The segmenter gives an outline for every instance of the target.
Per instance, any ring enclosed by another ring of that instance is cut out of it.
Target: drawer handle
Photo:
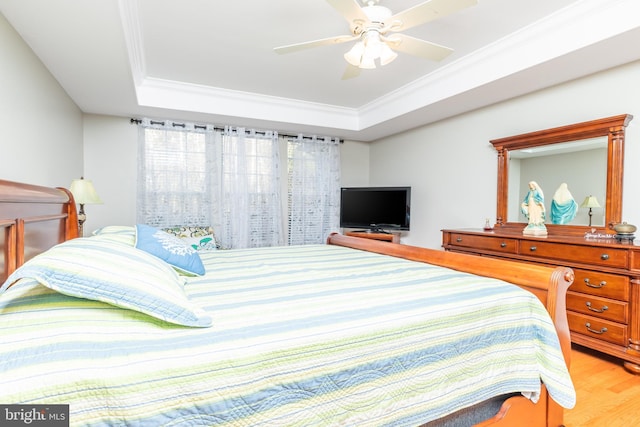
[[[587,286],[593,288],[600,288],[604,287],[607,283],[606,281],[602,281],[598,284],[592,284],[589,279],[590,278],[585,278],[584,281],[586,285]]]
[[[458,243],[462,242],[462,238],[460,237],[459,236],[456,240],[457,244]]]
[[[530,251],[536,251],[537,249],[537,247],[535,246],[531,246],[530,249]]]
[[[605,261],[609,259],[609,255],[607,254],[603,254],[600,256],[601,260],[605,260]]]
[[[608,310],[608,306],[604,305],[601,310],[593,307],[592,306],[591,302],[586,302],[586,305],[588,309],[594,312],[601,313],[602,313],[607,310]]]
[[[505,247],[508,245],[504,242],[503,241],[500,245],[500,247],[504,248]]]
[[[587,330],[590,332],[597,334],[602,334],[607,332],[607,328],[605,327],[601,328],[600,331],[595,330],[590,327],[591,326],[590,323],[586,323],[585,325]]]

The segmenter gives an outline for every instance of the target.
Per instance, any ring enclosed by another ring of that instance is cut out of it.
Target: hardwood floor
[[[633,375],[624,369],[620,360],[573,344],[571,366],[571,372],[577,395],[577,404],[572,410],[565,410],[564,422],[566,427],[589,427],[593,426],[612,427],[624,427],[640,425],[640,375]]]

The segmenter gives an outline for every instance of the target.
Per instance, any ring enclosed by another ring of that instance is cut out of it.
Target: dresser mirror
[[[634,116],[620,115],[612,117],[493,140],[491,142],[498,153],[498,175],[496,227],[522,230],[526,225],[526,219],[520,211],[520,205],[528,190],[530,181],[536,181],[543,190],[547,215],[546,226],[550,234],[582,234],[593,229],[601,233],[611,233],[611,227],[621,221],[623,171],[625,128]],[[552,224],[550,212],[551,201],[561,185],[570,192],[578,207],[574,218],[564,223]],[[597,206],[583,207],[588,197],[597,200]]]
[[[598,227],[604,227],[607,174],[607,157],[608,140],[604,136],[596,138],[509,151],[509,169],[508,176],[510,200],[523,201],[529,190],[529,181],[534,179],[543,190],[546,212],[551,213],[551,202],[561,185],[565,184],[558,196],[566,200],[570,195],[579,207],[572,219],[562,218],[563,223],[567,225],[590,225]],[[522,213],[519,203],[508,203],[507,222],[527,222],[526,216]],[[587,207],[580,207],[586,199],[590,202],[591,210]],[[547,221],[552,224],[554,219],[548,216]]]

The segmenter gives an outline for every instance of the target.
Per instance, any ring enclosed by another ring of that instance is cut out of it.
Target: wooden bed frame
[[[50,188],[0,180],[0,274],[0,285],[17,268],[34,256],[61,242],[78,237],[78,228],[76,208],[71,192],[63,188]],[[570,364],[570,338],[565,306],[566,292],[573,280],[572,269],[560,267],[554,268],[505,260],[485,258],[354,237],[332,234],[327,240],[328,244],[344,246],[447,267],[480,275],[506,280],[533,292],[545,305],[556,325],[566,363]],[[496,416],[476,426],[536,426],[557,427],[563,424],[563,409],[550,398],[543,385],[539,402],[535,404],[525,397],[518,396],[507,399]]]
[[[493,277],[513,283],[535,294],[545,306],[553,319],[560,341],[566,364],[570,367],[571,342],[566,310],[566,291],[573,282],[574,274],[570,268],[562,267],[554,268],[535,264],[482,257],[373,240],[364,238],[345,236],[335,233],[328,237],[327,243],[389,255],[450,268],[483,276]],[[535,426],[557,427],[563,425],[563,408],[550,398],[543,384],[541,397],[536,405],[523,396],[511,397],[505,401],[497,415],[490,419],[476,425],[476,427],[495,426],[520,427],[524,425]]]

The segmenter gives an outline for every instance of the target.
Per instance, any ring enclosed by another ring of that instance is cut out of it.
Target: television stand
[[[349,231],[344,234],[348,236],[365,238],[389,242],[394,243],[400,243],[400,232],[388,232],[366,231]]]

